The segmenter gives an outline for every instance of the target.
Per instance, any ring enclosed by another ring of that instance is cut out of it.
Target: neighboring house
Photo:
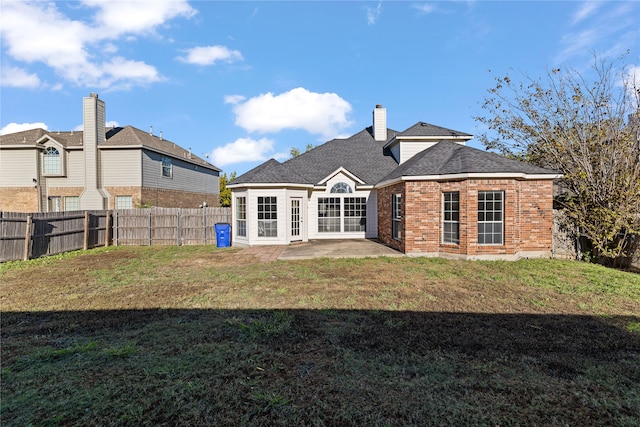
[[[117,209],[145,206],[194,208],[204,205],[219,206],[219,169],[172,142],[130,126],[111,128],[105,128],[105,103],[93,93],[83,99],[83,131],[60,132],[35,129],[0,136],[0,211],[24,212]]]
[[[444,256],[469,259],[516,259],[520,257],[544,257],[552,255],[553,180],[560,177],[559,173],[465,146],[472,135],[420,122],[400,133],[386,128],[386,109],[378,105],[373,112],[373,125],[346,139],[335,139],[282,163],[272,159],[237,178],[227,186],[232,189],[233,243],[237,245],[263,245],[286,244],[313,239],[374,238],[409,255],[422,256]]]

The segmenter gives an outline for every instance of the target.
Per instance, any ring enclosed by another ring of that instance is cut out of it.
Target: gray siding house
[[[220,169],[163,137],[130,126],[106,128],[105,102],[93,93],[83,99],[83,132],[57,132],[35,129],[0,136],[0,211],[27,212],[130,208],[147,206],[188,208],[219,205],[219,177]]]

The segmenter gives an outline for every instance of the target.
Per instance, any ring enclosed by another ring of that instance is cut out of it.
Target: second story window
[[[171,178],[172,176],[172,162],[170,158],[166,157],[162,157],[162,176]]]
[[[56,148],[52,147],[48,147],[44,153],[43,170],[44,174],[61,174],[61,159],[60,152]]]

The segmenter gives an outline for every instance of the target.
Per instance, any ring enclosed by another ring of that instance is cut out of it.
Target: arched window
[[[343,182],[338,182],[332,187],[330,192],[333,193],[351,193],[353,192],[350,186],[347,184]]]
[[[56,148],[52,147],[48,147],[44,153],[44,157],[43,166],[45,174],[61,174],[61,164],[60,153]]]

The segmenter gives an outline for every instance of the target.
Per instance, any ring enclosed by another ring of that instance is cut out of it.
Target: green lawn
[[[0,264],[2,396],[0,425],[4,426],[51,425],[252,425],[384,426],[431,425],[472,426],[640,426],[640,275],[588,264],[553,260],[524,260],[516,262],[470,262],[415,258],[331,259],[259,263],[232,248],[188,247],[108,248],[31,261]]]

